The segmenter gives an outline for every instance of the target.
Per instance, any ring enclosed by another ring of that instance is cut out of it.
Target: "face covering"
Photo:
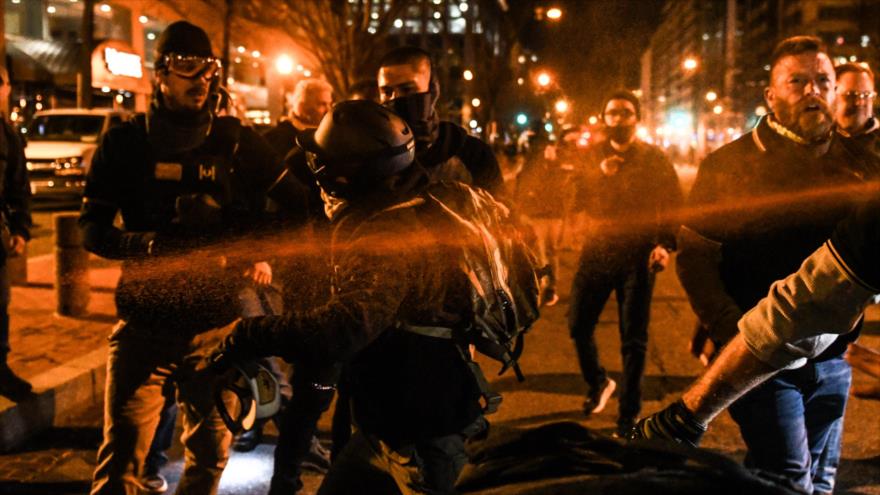
[[[620,144],[625,144],[630,142],[635,132],[635,126],[618,125],[618,126],[607,127],[607,133],[611,140]]]
[[[412,129],[416,140],[417,149],[423,149],[430,145],[435,139],[438,126],[438,120],[434,111],[435,96],[430,92],[416,93],[396,98],[386,103],[387,107],[403,118]]]
[[[210,132],[213,117],[208,101],[198,112],[174,112],[168,109],[164,103],[160,92],[157,90],[147,112],[147,125],[148,139],[155,149],[171,155],[194,149],[202,144]]]

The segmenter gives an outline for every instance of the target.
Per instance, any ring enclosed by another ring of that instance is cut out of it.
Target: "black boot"
[[[5,362],[0,365],[0,394],[16,402],[20,401],[32,394],[32,387],[30,383],[16,375]]]

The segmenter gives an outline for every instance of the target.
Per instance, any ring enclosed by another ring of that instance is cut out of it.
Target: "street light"
[[[560,99],[555,102],[554,107],[557,113],[561,113],[559,114],[566,113],[569,109],[569,103],[564,99]]]
[[[557,7],[553,7],[549,9],[548,9],[546,13],[547,18],[555,21],[560,19],[562,15],[562,10]]]
[[[539,86],[544,87],[545,87],[549,86],[552,80],[551,76],[546,72],[540,72],[537,76],[537,82]]]
[[[469,81],[471,81],[474,77],[474,75],[472,71],[468,69],[467,69],[463,71],[462,75],[464,80]]]
[[[706,93],[705,98],[708,102],[713,102],[717,100],[718,96],[716,92],[710,90]]]
[[[597,124],[598,120],[599,119],[595,116],[590,116],[588,119],[588,123],[591,125],[593,125]]]
[[[698,62],[696,58],[692,57],[688,57],[683,61],[682,66],[686,71],[691,71],[695,70],[698,66]]]
[[[719,115],[723,112],[723,107],[720,105],[715,105],[712,110],[714,114]]]
[[[294,69],[294,62],[292,58],[286,54],[282,54],[276,59],[275,66],[278,73],[284,75],[288,75],[292,73]]]
[[[527,115],[523,113],[519,113],[516,117],[516,123],[520,125],[524,125],[528,123],[528,119]]]
[[[481,101],[480,99],[475,97],[471,101],[471,105],[476,108],[480,106],[481,105]]]

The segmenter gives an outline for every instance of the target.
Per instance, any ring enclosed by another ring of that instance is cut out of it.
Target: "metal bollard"
[[[55,232],[56,280],[55,284],[57,299],[57,314],[65,316],[81,316],[86,313],[90,297],[90,290],[88,260],[88,254],[82,246],[82,234],[77,222],[79,214],[74,213],[59,213],[54,216]]]

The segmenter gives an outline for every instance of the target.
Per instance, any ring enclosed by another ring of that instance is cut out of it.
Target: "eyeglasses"
[[[609,117],[615,117],[628,118],[634,116],[636,113],[628,109],[613,109],[605,112],[605,115]]]
[[[187,79],[195,79],[201,77],[205,77],[210,80],[217,76],[222,66],[221,61],[214,57],[204,57],[188,55],[183,55],[171,53],[162,57],[159,66],[165,68],[170,72]]]
[[[863,100],[867,101],[876,97],[877,93],[873,91],[859,91],[851,90],[839,94],[846,100],[851,102],[855,102]]]

